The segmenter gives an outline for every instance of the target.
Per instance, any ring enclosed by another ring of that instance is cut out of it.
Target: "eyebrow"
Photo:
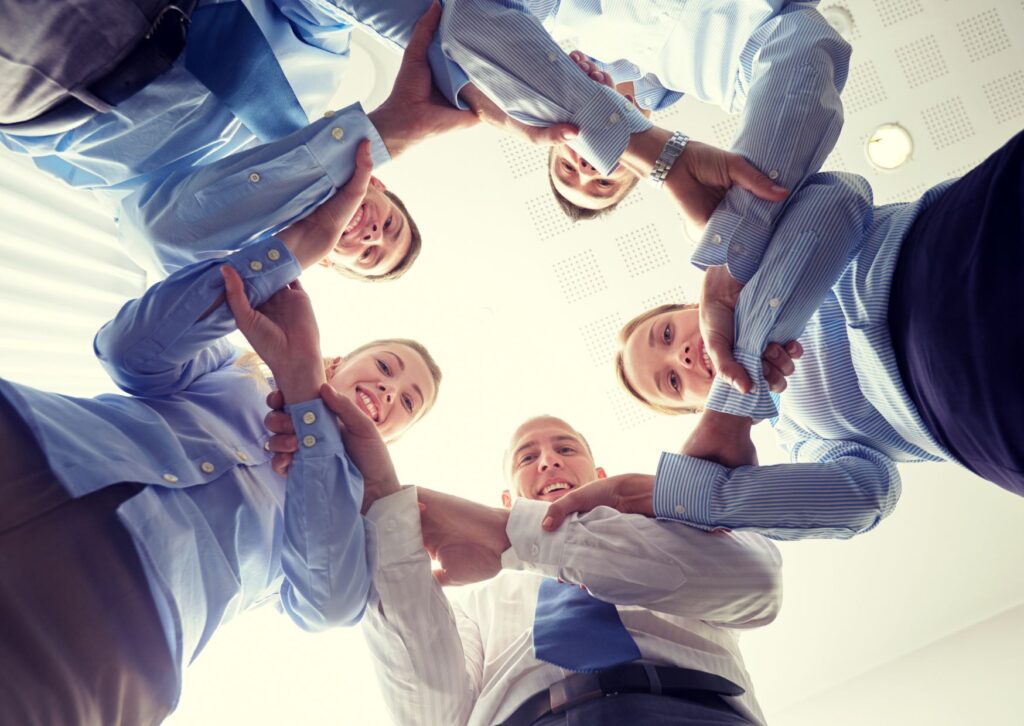
[[[515,461],[520,453],[526,449],[533,447],[537,445],[537,441],[529,441],[519,446],[513,453],[512,456],[513,463]]]

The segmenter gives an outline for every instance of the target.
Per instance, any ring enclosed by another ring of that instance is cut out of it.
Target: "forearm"
[[[892,511],[900,492],[900,482],[895,463],[882,453],[854,442],[815,440],[802,442],[796,463],[770,466],[745,466],[732,469],[707,461],[679,454],[662,453],[654,489],[654,510],[657,517],[678,520],[702,529],[724,528],[756,531],[774,539],[836,538],[845,539],[870,530]]]
[[[363,477],[348,458],[338,432],[335,415],[318,398],[286,407],[292,418],[300,446],[289,469],[284,508],[284,530],[281,560],[284,576],[281,597],[284,608],[299,626],[314,631],[334,626],[355,624],[361,617],[366,605],[370,584],[364,525],[360,512],[363,495]]]
[[[801,336],[807,323],[822,303],[860,245],[865,230],[871,219],[871,190],[861,178],[848,175],[821,174],[811,179],[796,193],[774,232],[761,267],[740,293],[735,311],[735,331],[734,357],[745,369],[754,386],[749,393],[743,395],[721,378],[714,380],[706,405],[708,409],[756,419],[767,419],[776,415],[777,411],[762,371],[762,356],[769,341],[784,344]]]
[[[814,10],[784,12],[757,32],[767,38],[757,54],[741,68],[749,89],[733,149],[783,187],[796,190],[810,174],[816,172],[834,147],[844,122],[840,93],[847,77],[850,47]],[[731,188],[713,215],[691,260],[700,267],[727,264],[734,277],[742,282],[750,280],[760,263],[783,205],[762,200],[740,187]]]
[[[449,57],[461,66],[475,85],[484,92],[506,113],[517,120],[533,126],[549,126],[556,123],[570,123],[579,130],[579,136],[569,144],[603,173],[611,172],[627,145],[631,135],[650,128],[650,124],[638,110],[613,90],[592,81],[572,62],[523,3],[486,0],[448,0],[440,29],[443,46]]]
[[[462,633],[451,605],[432,576],[430,561],[423,547],[415,489],[409,488],[376,502],[366,516],[376,565],[370,606],[364,620],[364,633],[374,659],[380,685],[394,724],[464,724],[471,711],[477,694],[470,673],[471,667],[464,648],[463,635],[469,640],[464,646],[479,650],[479,637],[471,623],[464,623]]]
[[[362,138],[369,138],[375,167],[390,160],[384,141],[357,103],[316,122],[279,141],[241,151],[215,163],[173,173],[138,190],[123,201],[119,230],[122,236],[141,239],[154,246],[162,263],[172,269],[194,262],[197,252],[237,249],[269,232],[276,232],[308,214],[328,198],[350,178],[355,167],[355,151]]]
[[[773,544],[754,534],[713,535],[680,523],[654,520],[641,515],[623,514],[608,507],[599,507],[585,514],[571,516],[553,533],[542,531],[540,523],[547,509],[546,503],[519,501],[513,509],[508,528],[513,550],[504,557],[505,567],[529,569],[587,587],[595,597],[621,605],[635,605],[662,612],[740,627],[751,627],[772,621],[781,603],[781,559]]]

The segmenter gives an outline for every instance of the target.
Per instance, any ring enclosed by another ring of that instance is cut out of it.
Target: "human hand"
[[[644,474],[623,474],[596,480],[571,491],[551,504],[542,523],[542,527],[548,531],[555,531],[569,514],[588,512],[598,506],[609,506],[623,513],[636,514],[653,517],[653,498],[654,476]]]
[[[691,139],[673,166],[665,181],[665,189],[687,216],[700,225],[705,225],[729,189],[736,185],[767,201],[780,202],[788,196],[788,190],[776,184],[741,156]]]
[[[252,308],[246,296],[243,282],[235,269],[229,265],[223,265],[220,269],[225,282],[225,296],[239,330],[253,347],[255,351],[271,369],[286,401],[291,402],[305,401],[317,397],[320,384],[326,379],[319,346],[319,333],[311,304],[298,279],[278,291],[256,310]]]
[[[284,397],[281,391],[277,389],[268,394],[266,403],[271,410],[265,415],[264,422],[265,426],[273,435],[266,443],[266,449],[274,452],[271,462],[272,470],[283,476],[287,476],[287,471],[298,448],[297,438],[291,417],[282,410],[285,404]]]
[[[356,151],[356,165],[352,176],[344,186],[307,216],[283,230],[277,235],[293,254],[303,269],[321,261],[334,249],[341,235],[362,203],[371,179],[373,164],[369,140],[362,140]]]
[[[682,447],[681,453],[691,456],[715,462],[731,469],[741,466],[756,466],[758,462],[756,450],[750,437],[752,421],[749,417],[741,417],[705,409],[701,415],[697,425]]]
[[[726,266],[710,266],[705,272],[702,283],[699,308],[700,331],[707,351],[717,374],[742,393],[748,393],[753,386],[745,368],[735,360],[733,353],[735,322],[735,309],[742,284],[732,278]],[[762,371],[769,384],[770,390],[781,393],[787,386],[786,378],[795,371],[794,360],[802,357],[803,349],[798,341],[790,341],[783,346],[776,343],[768,343],[762,357]]]
[[[424,139],[476,124],[478,120],[474,113],[454,108],[434,87],[427,53],[442,13],[440,5],[435,1],[418,21],[412,33],[390,95],[379,107],[368,115],[392,157],[396,157]]]
[[[559,123],[546,127],[528,125],[518,121],[509,116],[488,97],[473,84],[469,84],[460,89],[460,97],[466,102],[481,121],[508,133],[522,141],[535,145],[546,146],[561,144],[578,136],[578,129],[571,124]]]
[[[489,579],[500,571],[502,553],[511,546],[506,531],[508,516],[507,510],[484,506],[461,498],[420,487],[417,490],[421,513],[421,526],[424,545],[431,557],[439,561],[441,569],[434,572],[435,579],[442,585],[462,585]]]

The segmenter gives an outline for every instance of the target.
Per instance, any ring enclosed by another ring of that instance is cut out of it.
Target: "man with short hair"
[[[771,543],[755,534],[708,534],[680,524],[621,514],[606,508],[571,520],[558,533],[548,534],[540,528],[548,503],[602,475],[583,437],[563,420],[547,416],[531,419],[516,429],[506,461],[512,487],[504,496],[506,508],[493,508],[420,488],[400,488],[386,451],[371,423],[345,400],[324,399],[340,417],[345,446],[368,483],[364,506],[373,583],[365,630],[391,716],[399,724],[502,724],[516,726],[571,723],[604,724],[764,724],[740,651],[736,630],[766,625],[776,617],[781,601],[780,555]],[[451,603],[439,586],[491,579]],[[443,570],[432,574],[428,550],[440,560]]]

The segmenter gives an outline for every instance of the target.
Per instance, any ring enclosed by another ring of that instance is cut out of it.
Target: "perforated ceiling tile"
[[[659,293],[644,300],[642,304],[642,309],[637,314],[658,306],[672,304],[686,304],[696,302],[700,290],[693,290],[692,295],[682,286],[678,286]]]
[[[645,226],[617,238],[616,243],[629,277],[636,278],[670,263],[670,258],[654,224]]]
[[[1006,50],[1011,47],[1011,41],[1002,22],[999,11],[995,8],[986,11],[960,22],[956,25],[967,52],[969,59],[973,62]]]
[[[895,53],[909,87],[914,88],[946,75],[949,71],[943,56],[942,51],[935,36],[929,35],[896,48]]]
[[[617,340],[618,332],[624,322],[618,313],[614,313],[586,324],[580,327],[580,334],[592,362],[596,366],[611,368],[618,346]]]
[[[608,398],[617,426],[623,429],[630,429],[647,423],[654,420],[659,414],[647,408],[623,389],[616,388],[609,391]]]
[[[591,249],[564,259],[554,264],[553,269],[567,302],[573,303],[608,289],[607,281],[600,269],[595,254]]]
[[[730,148],[738,131],[739,123],[739,116],[731,116],[726,119],[714,124],[712,129],[715,139],[716,145],[722,148]]]
[[[993,120],[997,123],[1003,123],[1024,116],[1024,70],[1019,69],[1010,74],[986,83],[982,86],[985,97],[991,110]]]
[[[547,240],[566,233],[572,229],[573,223],[558,206],[550,190],[526,202],[526,213],[533,223],[539,240]]]
[[[824,171],[846,170],[847,168],[843,154],[836,149],[834,149],[825,160],[822,165],[821,169]]]
[[[875,0],[875,6],[880,20],[883,26],[887,27],[906,19],[921,13],[924,9],[921,0]]]
[[[648,196],[648,189],[641,179],[633,188],[618,204],[617,209],[626,209],[642,203]]]
[[[970,137],[974,136],[975,132],[962,100],[958,97],[949,99],[939,104],[922,109],[921,113],[923,121],[936,149],[942,149]]]
[[[843,92],[842,98],[845,109],[848,114],[853,114],[887,100],[887,95],[881,78],[876,67],[873,62],[868,61],[851,69],[848,82]]]
[[[981,164],[984,159],[978,159],[975,161],[963,164],[951,170],[945,174],[946,179],[955,179],[963,176]]]
[[[507,168],[514,179],[520,179],[527,176],[543,174],[547,163],[547,149],[532,145],[507,137],[501,137],[498,141]]]

